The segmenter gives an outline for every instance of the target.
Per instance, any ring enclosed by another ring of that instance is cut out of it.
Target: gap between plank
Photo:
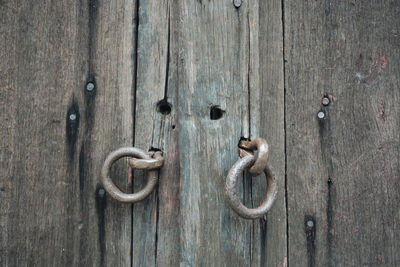
[[[287,93],[286,90],[286,68],[285,51],[286,47],[285,38],[285,0],[281,0],[281,9],[282,31],[282,40],[283,50],[282,59],[283,67],[282,65],[283,71],[284,97],[284,111],[283,109],[284,115],[284,145],[285,173],[284,172],[285,179],[285,199],[286,221],[286,251],[287,267],[291,266],[290,265],[289,258],[289,230],[288,197],[288,183],[287,170],[288,172],[287,165],[287,130],[286,123],[287,125],[286,116]]]
[[[170,54],[170,10],[168,6],[168,23],[167,44],[167,49],[166,70],[165,79],[164,96],[164,100],[168,103],[167,99],[168,93],[168,82],[169,76]],[[154,252],[155,262],[155,266],[157,266],[157,258],[158,246],[159,224],[159,198],[160,200],[159,193],[159,186],[158,184],[156,191],[156,221],[155,242]],[[163,129],[165,126],[165,124],[163,120],[161,121],[160,130],[160,134],[158,142],[159,146],[164,150],[164,142],[162,142],[162,139],[166,137],[162,134],[164,132]],[[160,180],[160,171],[158,174],[158,180]]]
[[[133,28],[133,32],[132,36],[136,39],[131,41],[134,45],[132,56],[133,65],[132,82],[132,92],[133,96],[132,103],[132,113],[131,111],[133,117],[132,121],[133,125],[132,140],[132,146],[136,145],[135,144],[136,120],[136,106],[137,84],[137,77],[138,61],[137,57],[138,53],[138,48],[139,26],[139,9],[140,1],[138,0],[136,2],[135,12],[134,16],[135,16],[134,20],[136,23]],[[131,207],[131,231],[130,262],[131,267],[133,267],[133,217],[134,205],[132,202]],[[131,184],[131,190],[133,193],[134,187],[134,173],[132,168],[131,173],[132,177]]]

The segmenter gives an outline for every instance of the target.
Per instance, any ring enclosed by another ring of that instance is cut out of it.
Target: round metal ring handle
[[[248,208],[242,204],[237,192],[237,183],[240,177],[244,170],[250,167],[256,161],[255,156],[248,155],[238,160],[234,165],[233,165],[228,174],[226,182],[226,191],[225,193],[229,203],[233,210],[242,217],[248,219],[255,219],[263,217],[271,208],[277,196],[278,189],[276,179],[271,170],[267,167],[264,168],[264,172],[266,177],[267,183],[267,192],[265,197],[263,201],[259,207],[255,208]]]
[[[256,176],[260,175],[264,170],[266,165],[267,165],[269,154],[269,146],[265,139],[261,138],[257,138],[251,141],[241,141],[239,147],[243,149],[252,150],[257,150],[257,157],[255,161],[253,166],[250,167],[249,171],[251,175]]]
[[[121,191],[113,182],[110,176],[110,171],[112,164],[122,157],[132,157],[150,161],[153,162],[151,157],[147,153],[140,149],[132,147],[123,147],[125,148],[120,148],[110,153],[107,157],[103,165],[101,172],[101,181],[105,190],[115,199],[122,202],[133,203],[140,201],[147,197],[153,190],[158,180],[158,173],[157,169],[154,169],[147,171],[147,183],[144,188],[140,191],[132,194],[128,194]]]

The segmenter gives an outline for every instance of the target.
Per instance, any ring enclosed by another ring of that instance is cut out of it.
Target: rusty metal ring
[[[249,171],[253,176],[257,176],[261,174],[264,170],[265,166],[267,165],[269,154],[269,148],[268,144],[265,139],[261,138],[257,138],[251,141],[241,141],[239,147],[243,149],[252,150],[257,150],[256,159],[254,165],[250,167]]]
[[[265,197],[263,201],[259,207],[255,208],[248,208],[242,204],[237,192],[237,182],[243,171],[249,167],[256,162],[256,156],[248,155],[238,160],[234,165],[233,165],[228,174],[227,177],[225,189],[226,189],[225,193],[229,203],[233,210],[242,217],[248,219],[256,219],[261,217],[265,215],[271,208],[277,196],[278,189],[277,184],[275,177],[272,172],[268,167],[264,167],[264,172],[266,177],[267,183],[267,192]]]
[[[163,164],[163,160],[161,159],[156,158],[146,159],[131,158],[130,160],[129,158],[129,164],[132,169],[144,169],[148,170],[157,169],[161,168]]]
[[[101,172],[101,181],[105,190],[115,199],[122,202],[133,203],[140,201],[147,197],[153,190],[158,180],[158,170],[151,170],[147,172],[147,183],[144,188],[140,191],[135,193],[129,194],[122,192],[113,182],[110,176],[110,171],[112,164],[122,157],[132,157],[144,159],[148,160],[152,158],[148,154],[140,149],[132,147],[124,147],[116,150],[110,153],[107,157],[103,165]]]

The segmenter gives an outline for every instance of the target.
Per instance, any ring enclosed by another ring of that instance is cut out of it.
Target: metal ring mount
[[[246,141],[244,140],[240,142],[239,146],[240,148],[253,151],[253,150],[257,150],[258,153],[257,156],[255,163],[250,167],[249,171],[253,176],[257,176],[261,174],[264,170],[266,165],[267,165],[269,154],[269,146],[265,139],[259,138],[257,138],[251,141]]]
[[[129,160],[129,164],[132,169],[140,169],[149,170],[158,169],[162,167],[163,163],[162,157],[161,156],[161,152],[156,152],[150,155],[155,157],[153,158],[148,159],[130,158]]]
[[[233,210],[242,217],[248,219],[256,219],[264,216],[271,208],[277,196],[278,189],[276,179],[270,168],[264,165],[262,170],[265,174],[267,182],[267,190],[265,198],[259,207],[255,208],[248,208],[242,204],[237,192],[237,183],[243,172],[245,170],[255,166],[259,158],[246,151],[240,150],[240,154],[242,158],[235,163],[230,170],[227,176],[225,189],[226,189],[225,193],[229,203]],[[267,156],[268,158],[268,152],[263,151],[264,149],[268,149],[268,145],[266,146],[259,146],[259,151],[258,155]],[[267,143],[263,138],[258,142],[256,138],[251,145],[251,148],[254,144],[258,144]]]
[[[103,165],[101,172],[101,181],[105,190],[115,199],[122,202],[133,203],[140,201],[147,197],[153,190],[158,180],[158,171],[154,166],[156,165],[161,167],[163,161],[160,152],[156,153],[156,159],[151,158],[147,153],[140,149],[132,147],[124,147],[116,150],[110,153],[107,157]],[[129,194],[122,192],[113,182],[110,176],[110,171],[112,164],[122,157],[133,157],[138,158],[143,160],[138,162],[140,163],[135,165],[137,169],[144,169],[148,170],[146,174],[147,176],[147,183],[144,188],[140,191],[135,193]],[[151,168],[147,167],[150,165],[152,166]],[[154,163],[155,160],[159,163]],[[148,165],[145,164],[147,161]]]

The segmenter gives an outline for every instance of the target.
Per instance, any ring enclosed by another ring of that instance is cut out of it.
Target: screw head
[[[233,3],[236,8],[239,8],[241,5],[241,0],[233,0]]]
[[[319,111],[317,115],[319,119],[324,119],[325,117],[325,112],[321,111]]]
[[[95,87],[94,83],[92,82],[88,82],[86,85],[86,90],[89,91],[93,91]]]
[[[98,195],[101,197],[103,197],[105,194],[105,190],[102,188],[101,187],[98,191]]]
[[[307,224],[307,226],[311,228],[314,227],[314,222],[312,220],[308,220],[306,224]]]
[[[323,97],[322,101],[322,105],[327,106],[330,104],[330,99],[327,97]]]
[[[72,121],[76,120],[76,114],[70,114],[69,119]]]

